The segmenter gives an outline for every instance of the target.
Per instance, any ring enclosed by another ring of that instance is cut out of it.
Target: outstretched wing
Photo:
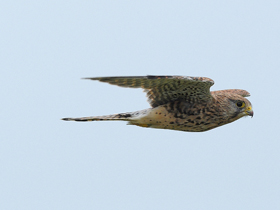
[[[143,88],[147,94],[148,100],[152,107],[154,107],[165,104],[172,101],[179,101],[177,100],[186,101],[192,103],[204,101],[208,101],[212,97],[210,93],[210,88],[214,83],[214,81],[208,78],[204,77],[175,76],[174,76],[138,76],[134,77],[102,77],[86,78],[84,79],[96,80],[123,87],[138,88]]]

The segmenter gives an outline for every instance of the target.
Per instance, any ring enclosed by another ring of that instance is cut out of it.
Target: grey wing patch
[[[210,79],[205,77],[173,76],[138,76],[136,77],[104,77],[86,78],[84,79],[96,80],[123,87],[138,88],[143,88],[147,94],[148,100],[152,107],[154,107],[165,104],[169,102],[178,100],[181,101],[186,101],[190,103],[193,103],[201,101],[207,101],[212,97],[210,93],[210,88],[214,83],[214,81]]]

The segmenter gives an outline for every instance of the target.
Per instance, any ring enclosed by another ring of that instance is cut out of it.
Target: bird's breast
[[[219,116],[212,107],[204,104],[189,104],[182,102],[173,102],[168,104],[160,106],[153,108],[144,116],[138,119],[138,123],[141,127],[141,125],[146,125],[146,127],[158,128],[167,129],[187,131],[196,132],[202,131],[206,131],[216,127],[220,125],[219,121],[216,119],[220,117]]]

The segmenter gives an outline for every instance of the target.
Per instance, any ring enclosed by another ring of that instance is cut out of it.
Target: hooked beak
[[[251,106],[249,107],[245,110],[246,114],[252,117],[253,117],[254,112],[253,111]]]

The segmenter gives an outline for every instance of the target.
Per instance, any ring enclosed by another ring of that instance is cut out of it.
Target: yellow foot
[[[137,126],[144,127],[150,127],[152,125],[150,124],[136,124]]]
[[[140,124],[133,122],[128,122],[128,125],[134,125],[142,127],[149,127],[152,125],[150,124]]]

